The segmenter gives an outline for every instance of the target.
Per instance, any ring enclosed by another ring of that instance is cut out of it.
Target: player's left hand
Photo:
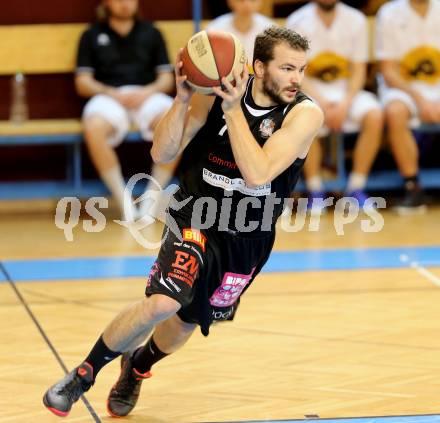
[[[235,84],[229,82],[224,76],[222,79],[223,91],[221,87],[213,87],[214,93],[223,99],[222,106],[223,111],[226,112],[240,106],[241,99],[245,93],[249,74],[247,65],[245,63],[243,70],[241,74],[237,69],[233,71],[234,80]]]

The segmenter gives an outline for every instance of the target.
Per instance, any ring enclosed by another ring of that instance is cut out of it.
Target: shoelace
[[[71,401],[75,401],[81,396],[84,391],[82,383],[82,380],[76,375],[74,375],[72,379],[62,386],[59,388],[58,393],[62,395],[66,395],[69,399]]]

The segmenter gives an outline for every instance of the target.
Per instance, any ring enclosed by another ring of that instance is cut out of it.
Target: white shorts
[[[172,105],[172,98],[162,93],[155,93],[146,99],[138,109],[127,109],[114,99],[108,95],[100,94],[93,97],[88,101],[83,111],[82,118],[83,120],[93,115],[99,115],[112,125],[114,129],[114,134],[109,141],[110,146],[115,147],[123,141],[133,124],[138,128],[143,139],[147,140],[151,140],[153,135],[151,128],[151,124],[157,116],[166,112]],[[131,90],[138,87],[129,86],[119,88],[125,91]]]
[[[353,99],[350,107],[346,121],[342,124],[342,130],[345,132],[356,132],[360,130],[362,121],[367,113],[376,109],[381,109],[381,106],[377,98],[373,93],[363,90],[357,93]],[[342,101],[345,95],[345,92],[333,92],[329,94],[322,93],[323,96],[327,101],[336,102]],[[328,135],[329,131],[327,127],[323,126],[317,134],[322,137]]]
[[[400,101],[405,104],[410,112],[411,116],[409,123],[410,128],[417,128],[421,123],[419,116],[418,108],[414,100],[410,95],[403,91],[395,88],[385,87],[379,90],[380,99],[384,108],[390,103],[394,101]],[[432,91],[424,90],[421,94],[429,100],[434,101],[440,101],[440,91],[435,89],[430,90]]]

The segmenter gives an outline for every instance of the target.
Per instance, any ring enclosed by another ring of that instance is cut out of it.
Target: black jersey
[[[85,71],[94,73],[95,79],[108,85],[117,87],[125,85],[145,85],[152,82],[156,79],[156,73],[163,71],[172,71],[172,67],[169,63],[166,46],[160,31],[147,21],[136,21],[131,31],[126,36],[122,36],[116,32],[106,23],[97,23],[92,25],[83,33],[79,43],[77,58],[77,72]]]
[[[192,195],[193,199],[188,205],[187,210],[194,204],[194,200],[201,197],[210,197],[216,199],[216,221],[214,229],[247,232],[254,234],[272,230],[277,219],[281,213],[285,198],[289,197],[296,183],[305,159],[297,159],[283,172],[272,181],[257,187],[247,187],[235,161],[229,138],[223,111],[221,107],[222,99],[217,96],[209,113],[205,124],[194,137],[183,152],[179,175],[181,188],[175,198],[180,199],[186,198]],[[242,109],[254,137],[261,147],[271,135],[282,126],[284,118],[294,106],[308,98],[305,94],[298,92],[295,100],[292,104],[267,107],[261,107],[255,104],[251,95],[253,78],[250,78],[244,95],[241,102]],[[243,210],[243,203],[247,203],[245,226],[248,228],[244,231],[236,225],[237,209]],[[220,217],[221,201],[229,197],[233,199],[224,202],[223,210],[230,205],[228,228],[224,227],[224,221]],[[275,204],[275,197],[280,202]],[[249,222],[258,222],[258,226],[254,224]],[[274,204],[273,210],[269,203]]]

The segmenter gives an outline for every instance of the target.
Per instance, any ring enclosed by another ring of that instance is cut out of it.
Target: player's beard
[[[277,104],[285,105],[293,103],[295,100],[295,96],[291,101],[287,101],[281,97],[281,93],[282,91],[280,87],[270,76],[268,72],[265,72],[263,79],[263,93],[269,97],[273,101]],[[299,88],[299,84],[294,84],[292,87],[298,91],[300,87]]]

